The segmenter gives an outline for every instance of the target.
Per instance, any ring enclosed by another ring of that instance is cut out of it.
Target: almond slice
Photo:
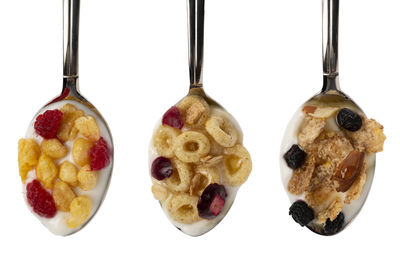
[[[362,168],[364,162],[365,154],[356,150],[352,150],[347,156],[339,165],[334,174],[332,179],[335,183],[337,192],[345,192],[351,187],[354,182],[359,176],[361,172]]]

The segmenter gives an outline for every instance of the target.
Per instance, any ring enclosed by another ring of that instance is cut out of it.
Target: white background
[[[82,94],[95,104],[109,123],[115,141],[115,166],[112,181],[105,201],[97,215],[84,230],[70,237],[54,236],[28,211],[22,197],[17,162],[17,140],[24,135],[27,125],[41,106],[61,92],[62,83],[62,1],[0,0],[0,63],[1,113],[0,266],[230,266],[377,266],[398,266],[400,205],[397,195],[400,187],[399,169],[400,129],[398,115],[400,44],[399,20],[400,2],[396,0],[367,1],[363,0],[342,1],[340,19],[340,75],[342,89],[358,102],[367,114],[383,124],[387,138],[384,152],[378,155],[375,179],[367,203],[355,221],[344,232],[332,237],[318,236],[294,223],[288,215],[289,202],[280,180],[278,154],[287,122],[298,107],[322,87],[321,41],[321,1],[300,1],[296,0],[274,1],[256,0],[238,1],[222,0],[206,2],[206,21],[204,79],[206,91],[237,118],[245,134],[244,143],[251,153],[254,167],[248,182],[242,187],[230,212],[220,224],[206,235],[195,238],[184,235],[171,225],[150,192],[151,182],[148,174],[147,149],[154,124],[165,111],[187,93],[188,85],[186,10],[185,1],[127,1],[83,0],[81,4],[80,61],[80,85]]]

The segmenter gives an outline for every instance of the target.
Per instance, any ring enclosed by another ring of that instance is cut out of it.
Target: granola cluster
[[[383,151],[383,144],[386,138],[383,132],[383,126],[374,120],[366,118],[361,114],[347,108],[341,109],[337,107],[306,105],[302,110],[305,116],[297,136],[298,144],[294,145],[284,156],[288,166],[300,166],[294,169],[292,176],[288,184],[288,191],[292,194],[300,196],[304,194],[304,200],[313,211],[318,224],[331,224],[341,212],[344,206],[359,198],[366,180],[366,174],[367,166],[365,157],[369,154]],[[300,151],[305,152],[305,159],[296,155],[301,155]]]
[[[161,125],[155,130],[152,141],[153,146],[158,156],[153,162],[151,169],[153,185],[152,190],[154,196],[162,205],[172,219],[178,223],[190,224],[203,219],[209,219],[217,216],[224,206],[226,193],[224,186],[234,187],[239,186],[246,181],[251,171],[252,165],[249,153],[242,145],[241,134],[226,112],[218,108],[210,106],[201,96],[190,95],[186,97],[164,114]],[[207,212],[202,212],[200,207],[208,209]],[[208,214],[207,218],[200,214]]]
[[[22,182],[26,184],[28,173],[34,170],[35,178],[27,184],[27,201],[33,207],[41,207],[45,210],[46,206],[51,207],[54,203],[57,211],[69,213],[66,217],[66,225],[70,228],[76,228],[85,222],[92,212],[92,199],[86,195],[79,195],[78,192],[93,190],[96,186],[100,170],[109,164],[110,153],[106,142],[100,135],[100,131],[96,119],[90,115],[86,116],[84,112],[71,104],[66,104],[59,110],[49,110],[38,116],[34,125],[35,133],[42,137],[39,143],[32,138],[20,139],[18,143],[18,157],[19,171]],[[34,181],[36,191],[45,192],[41,195],[50,195],[44,200],[39,194],[30,192],[31,185]],[[56,213],[46,214],[52,216],[44,216],[38,213],[41,217],[54,217]],[[53,114],[59,114],[59,122],[55,123],[56,118]]]

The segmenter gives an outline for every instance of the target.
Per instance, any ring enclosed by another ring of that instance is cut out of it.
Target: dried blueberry
[[[199,199],[197,205],[199,216],[205,219],[212,219],[219,215],[223,208],[225,203],[225,199],[227,195],[226,191],[224,186],[215,183],[207,186]]]
[[[314,211],[308,206],[306,202],[302,200],[297,200],[299,201],[294,202],[290,208],[289,211],[289,215],[291,215],[294,220],[303,227],[304,226],[314,219]]]
[[[296,169],[302,166],[304,162],[306,157],[306,153],[297,145],[295,144],[284,154],[284,158],[288,166],[293,169]]]
[[[349,131],[354,132],[360,129],[362,125],[362,120],[360,116],[358,114],[347,108],[342,108],[339,112],[337,116],[337,123],[343,128]]]
[[[334,221],[332,221],[328,218],[322,231],[322,234],[327,235],[332,235],[337,233],[341,231],[343,227],[344,221],[344,215],[341,211]]]
[[[153,162],[151,167],[151,171],[152,177],[153,177],[158,180],[162,180],[166,178],[171,176],[173,172],[173,167],[170,159],[163,157],[157,157]]]

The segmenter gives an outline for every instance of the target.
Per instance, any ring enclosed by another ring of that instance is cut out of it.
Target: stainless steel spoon
[[[300,126],[301,119],[298,115],[302,112],[301,107],[321,103],[340,108],[347,107],[366,117],[364,113],[358,105],[340,89],[339,83],[338,60],[338,39],[339,17],[339,0],[322,0],[323,10],[323,44],[322,48],[323,56],[323,86],[321,92],[314,96],[303,104],[293,117],[286,130],[282,143],[281,151],[280,155],[282,180],[286,190],[288,181],[291,176],[291,172],[283,159],[284,154],[294,142],[293,136]],[[360,198],[346,206],[353,206],[353,211],[348,207],[344,207],[343,212],[350,215],[345,215],[345,219],[342,230],[356,217],[365,202],[371,186],[374,175],[375,165],[375,154],[371,154],[366,156],[367,164],[367,179],[362,190]],[[307,227],[313,231],[320,234],[321,230],[315,224],[311,223]],[[289,197],[292,203],[301,197],[293,195],[288,192]]]
[[[28,129],[27,136],[34,134],[33,126],[38,115],[60,103],[68,103],[72,104],[78,108],[83,109],[86,115],[91,115],[95,117],[99,126],[101,135],[107,142],[110,149],[110,162],[108,166],[101,171],[107,172],[106,179],[98,182],[96,187],[101,186],[102,188],[101,197],[94,201],[92,199],[93,205],[93,209],[88,219],[80,226],[67,232],[60,233],[56,232],[54,233],[65,236],[73,234],[79,231],[91,221],[103,202],[107,192],[111,178],[113,166],[113,142],[111,133],[106,122],[97,109],[85,98],[80,94],[79,87],[78,62],[79,19],[80,7],[80,0],[63,0],[63,25],[64,37],[63,54],[64,58],[63,75],[63,85],[61,94],[42,107],[34,117]]]

